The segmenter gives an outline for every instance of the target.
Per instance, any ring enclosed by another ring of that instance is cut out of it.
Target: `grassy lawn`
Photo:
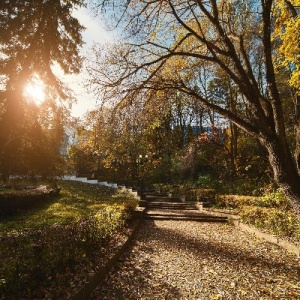
[[[1,216],[0,225],[0,297],[8,298],[21,297],[28,298],[62,297],[71,292],[75,285],[80,285],[80,281],[84,280],[84,275],[105,258],[118,242],[118,238],[125,232],[137,203],[136,199],[124,191],[77,182],[58,182],[61,189],[60,195],[48,200],[34,208],[27,211],[21,211],[10,217]]]
[[[101,186],[97,186],[79,182],[60,181],[58,185],[62,188],[60,194],[60,195],[40,205],[36,208],[29,211],[24,211],[12,217],[2,217],[0,225],[0,234],[8,233],[17,230],[40,228],[57,224],[67,224],[78,220],[86,216],[96,214],[100,211],[104,211],[114,209],[120,209],[124,208],[124,205],[137,205],[136,200],[132,197],[118,190],[117,192],[113,189]]]

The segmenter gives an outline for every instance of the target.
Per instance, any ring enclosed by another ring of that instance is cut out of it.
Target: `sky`
[[[101,21],[101,16],[93,16],[92,12],[85,8],[81,8],[73,12],[73,14],[86,29],[83,33],[83,39],[85,43],[82,49],[83,56],[92,47],[94,43],[105,43],[113,41],[113,34],[105,30],[102,22]],[[77,75],[64,75],[61,71],[57,70],[61,79],[73,90],[77,103],[73,104],[71,112],[72,116],[77,117],[81,117],[89,110],[95,108],[97,104],[97,100],[91,95],[89,95],[87,90],[83,86],[86,75],[84,69]]]

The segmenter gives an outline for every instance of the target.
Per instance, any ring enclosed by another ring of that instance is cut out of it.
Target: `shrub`
[[[248,178],[236,178],[233,180],[222,180],[218,181],[218,186],[213,187],[217,189],[218,193],[227,194],[236,194],[246,196],[261,196],[263,195],[266,188],[266,184],[264,181],[260,180],[252,180]]]
[[[263,197],[261,197],[259,202],[257,204],[258,206],[267,207],[277,207],[281,209],[289,209],[291,208],[289,203],[287,199],[284,195],[280,190],[277,190],[277,191],[269,193]]]
[[[137,204],[133,202],[127,202],[123,203],[123,205],[124,209],[123,207],[122,215],[123,219],[128,220],[128,221],[132,220],[135,215],[135,211]]]
[[[279,189],[279,191],[271,192],[262,197],[245,196],[235,195],[219,195],[217,198],[217,206],[224,208],[231,208],[236,209],[243,221],[249,224],[251,224],[259,228],[263,228],[272,233],[283,237],[283,236],[291,238],[294,242],[300,242],[300,216],[295,214],[291,209],[288,201]]]
[[[256,203],[261,202],[260,197],[249,196],[233,195],[218,195],[217,198],[217,203],[216,203],[218,207],[232,208],[235,209],[245,206],[254,205],[256,205]]]
[[[42,186],[34,189],[14,190],[6,191],[0,193],[0,213],[6,215],[10,215],[15,213],[21,210],[27,210],[49,199],[53,196],[58,195],[60,189],[55,189],[46,186]]]
[[[300,242],[300,216],[293,213],[289,211],[279,210],[275,208],[257,207],[250,206],[246,206],[240,209],[239,214],[244,222],[254,225],[259,228],[263,228],[267,229],[273,233],[280,236],[292,237],[296,241]]]
[[[197,185],[200,187],[204,188],[208,188],[214,186],[216,184],[216,180],[214,180],[212,176],[209,174],[203,174],[199,176],[197,180]]]
[[[220,207],[241,208],[245,206],[251,206],[249,205],[261,207],[279,208],[285,210],[290,209],[290,205],[287,199],[280,190],[275,192],[269,193],[263,197],[253,196],[231,195],[218,195],[217,201],[217,205]]]
[[[185,193],[186,187],[182,185],[173,185],[169,187],[169,192],[171,192],[173,197],[179,197],[183,195]]]

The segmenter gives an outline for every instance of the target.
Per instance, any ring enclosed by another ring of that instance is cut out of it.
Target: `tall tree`
[[[120,99],[125,99],[146,89],[172,89],[177,90],[197,100],[203,106],[221,115],[249,134],[257,138],[267,151],[270,164],[273,171],[274,179],[289,199],[296,211],[300,212],[300,178],[292,148],[287,141],[282,103],[278,88],[274,66],[274,45],[272,41],[273,21],[272,9],[276,1],[269,0],[253,1],[222,0],[192,1],[163,0],[147,1],[130,0],[126,2],[114,0],[100,1],[102,5],[112,4],[119,9],[123,8],[123,18],[127,18],[127,27],[131,34],[135,34],[133,41],[120,58],[110,63],[110,71],[119,68],[118,73],[114,73],[110,76],[108,81],[103,80],[104,87],[113,88],[117,83]],[[206,95],[197,80],[197,70],[204,62],[220,68],[227,74],[243,96],[244,106],[243,111],[236,111]],[[161,77],[162,72],[175,61],[181,61],[181,67],[173,69],[173,76]],[[261,64],[257,61],[255,55],[259,51],[261,55]]]
[[[65,73],[78,73],[81,65],[79,50],[82,43],[81,33],[84,28],[72,14],[73,9],[83,5],[83,1],[77,0],[48,0],[44,1],[36,0],[27,1],[21,0],[14,0],[10,1],[2,1],[0,8],[0,30],[1,34],[0,45],[0,75],[2,80],[0,90],[0,172],[5,176],[9,175],[11,168],[11,159],[8,159],[12,152],[17,153],[22,150],[18,146],[24,137],[24,131],[26,112],[29,107],[24,97],[24,88],[33,78],[37,78],[43,82],[46,87],[46,93],[49,101],[53,107],[57,99],[67,99],[69,95],[63,85],[53,72],[53,65],[58,64]]]

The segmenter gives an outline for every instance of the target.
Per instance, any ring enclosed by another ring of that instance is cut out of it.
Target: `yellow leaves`
[[[161,123],[161,121],[157,120],[155,120],[155,122],[154,120],[150,126],[150,129],[155,129],[160,127]]]
[[[173,58],[169,59],[165,66],[164,71],[164,76],[170,79],[176,80],[185,69],[187,69],[188,65],[188,60],[177,57],[171,57]]]
[[[296,19],[293,18],[285,23],[286,27],[285,25],[284,31],[281,35],[282,39],[283,37],[283,42],[280,48],[280,49],[285,55],[291,59],[294,59],[295,54],[299,59],[299,41],[300,33],[299,35],[300,27],[300,20],[298,16]]]
[[[297,89],[300,89],[300,84],[299,80],[300,72],[299,68],[300,60],[300,53],[299,49],[300,39],[300,20],[299,13],[296,17],[296,12],[295,7],[300,5],[300,0],[289,1],[281,0],[276,0],[274,7],[274,15],[276,19],[274,32],[273,36],[273,40],[279,40],[280,44],[279,49],[279,56],[276,61],[276,68],[283,67],[287,69],[291,72],[289,83],[289,85]],[[288,5],[289,2],[292,6],[292,7]]]

